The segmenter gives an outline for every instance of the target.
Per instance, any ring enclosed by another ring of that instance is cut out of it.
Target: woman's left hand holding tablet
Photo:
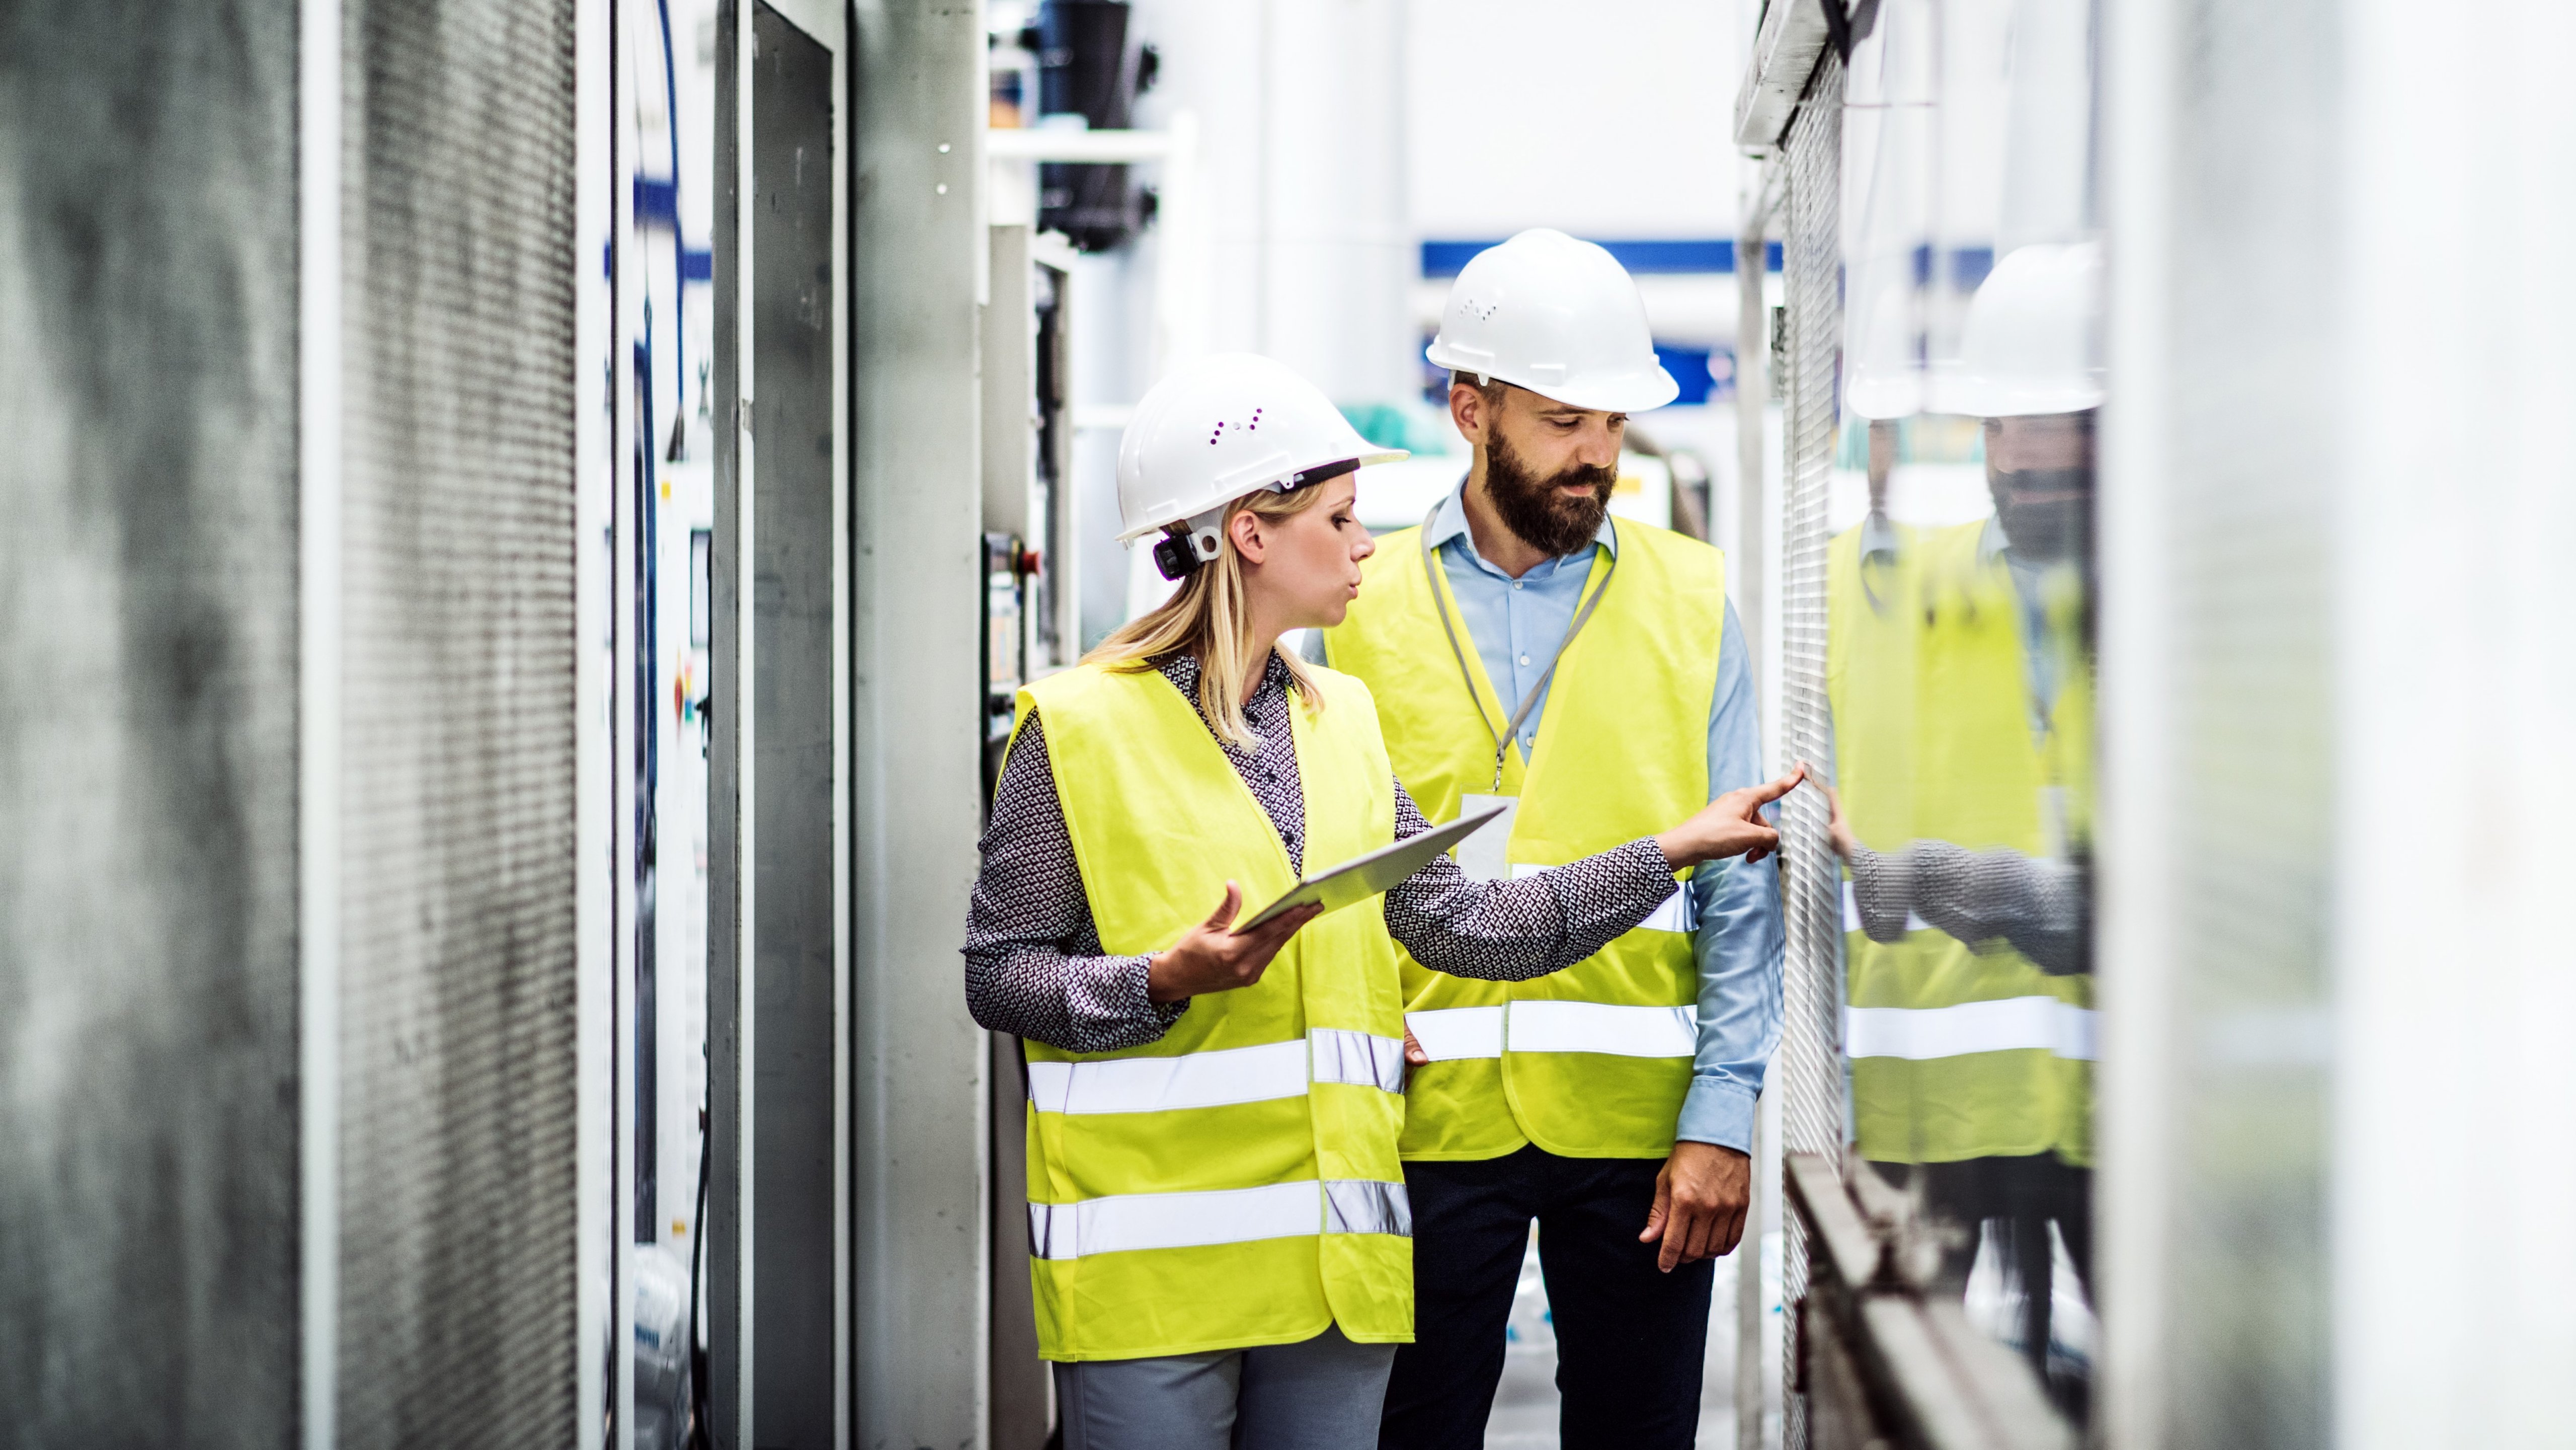
[[[1203,994],[1233,990],[1258,984],[1271,960],[1297,930],[1323,911],[1320,905],[1302,906],[1240,933],[1231,928],[1243,905],[1240,885],[1229,881],[1222,901],[1206,921],[1190,928],[1173,946],[1149,958],[1148,997],[1154,1003],[1167,1003]]]

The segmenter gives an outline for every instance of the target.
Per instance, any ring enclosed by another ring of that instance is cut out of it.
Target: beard
[[[2093,520],[2092,469],[2080,468],[1991,472],[1990,483],[2000,526],[2015,553],[2033,561],[2084,562],[2091,552]]]
[[[1525,462],[1498,433],[1487,446],[1485,481],[1489,496],[1506,526],[1523,542],[1554,557],[1569,556],[1594,541],[1608,511],[1608,501],[1617,477],[1616,467],[1573,465],[1545,479],[1537,478]],[[1570,495],[1560,490],[1570,486],[1590,486],[1589,495]]]

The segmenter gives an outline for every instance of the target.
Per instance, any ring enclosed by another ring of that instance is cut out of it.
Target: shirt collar
[[[1894,555],[1900,552],[1900,540],[1895,528],[1883,512],[1873,510],[1864,517],[1859,538],[1859,551],[1863,558],[1878,554]]]
[[[1164,657],[1155,667],[1184,694],[1194,698],[1201,674],[1201,664],[1195,656],[1184,651]],[[1285,689],[1291,678],[1288,666],[1275,648],[1267,662],[1262,680],[1256,688],[1255,700],[1274,688]]]
[[[1462,546],[1481,561],[1482,556],[1475,553],[1472,536],[1463,504],[1463,491],[1466,481],[1462,479],[1442,500],[1429,525],[1426,540],[1429,547],[1435,551],[1454,541],[1462,541]],[[1613,517],[1606,514],[1595,536],[1595,542],[1616,558],[1617,540]]]
[[[2008,549],[2008,539],[2002,530],[1997,516],[1989,514],[1980,535],[1978,550],[1978,561],[1981,567],[1993,564]]]

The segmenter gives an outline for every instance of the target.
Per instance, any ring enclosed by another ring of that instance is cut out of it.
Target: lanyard
[[[1548,665],[1521,700],[1507,727],[1498,730],[1475,688],[1473,672],[1468,667],[1434,558],[1430,535],[1441,506],[1436,502],[1421,528],[1422,557],[1428,585],[1470,698],[1495,745],[1493,791],[1499,792],[1507,750],[1545,690],[1564,653],[1593,614],[1615,575],[1618,559],[1615,547],[1610,550],[1610,563],[1600,583],[1573,618]]]

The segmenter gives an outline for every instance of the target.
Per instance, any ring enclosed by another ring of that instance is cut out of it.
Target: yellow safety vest
[[[1377,898],[1306,925],[1252,987],[1200,997],[1159,1042],[1121,1052],[1073,1053],[1028,1042],[1027,1147],[1034,1293],[1042,1356],[1063,1361],[1133,1358],[1302,1341],[1335,1324],[1358,1343],[1412,1339],[1410,1214],[1396,1148],[1402,1117],[1401,1008],[1395,958]],[[1104,952],[1159,952],[1209,915],[1233,879],[1254,911],[1296,884],[1281,840],[1189,701],[1162,674],[1084,666],[1036,681],[1019,691],[1019,714],[1042,710],[1051,767]],[[1393,777],[1365,686],[1319,670],[1324,710],[1289,709],[1305,805],[1305,861],[1323,867],[1393,840]]]
[[[2033,731],[2021,610],[2005,563],[1980,558],[1983,522],[1920,532],[1898,529],[1896,562],[1862,561],[1858,528],[1829,544],[1827,685],[1834,723],[1838,787],[1853,834],[1870,849],[1893,852],[1918,838],[2042,857],[2089,836],[2092,723],[2091,666],[2074,644],[2080,600],[2051,601],[2053,646],[2061,649],[2058,698],[2044,732]],[[2090,976],[2050,976],[2000,940],[1971,945],[1919,924],[1899,943],[1879,944],[1847,922],[1845,1049],[1851,1060],[1854,1119],[1861,1155],[1883,1162],[1941,1162],[2053,1152],[2075,1164],[2090,1164],[2094,1026]]]
[[[1568,970],[1521,983],[1477,982],[1429,971],[1405,956],[1406,1021],[1434,1061],[1412,1073],[1402,1150],[1408,1160],[1482,1160],[1532,1144],[1567,1157],[1661,1157],[1669,1153],[1696,1055],[1698,981],[1685,891],[1644,924]],[[1724,565],[1719,551],[1682,535],[1621,520],[1617,567],[1594,615],[1564,650],[1528,761],[1515,743],[1507,750],[1499,793],[1520,798],[1507,853],[1515,875],[1572,862],[1670,827],[1708,802],[1706,744],[1724,622]],[[1510,719],[1460,621],[1463,677],[1430,590],[1450,590],[1444,568],[1425,571],[1417,529],[1382,537],[1345,622],[1324,635],[1331,663],[1370,683],[1397,774],[1431,822],[1455,819],[1463,795],[1494,790],[1494,744],[1476,702],[1495,723]],[[1607,551],[1596,554],[1586,597],[1611,573]]]

